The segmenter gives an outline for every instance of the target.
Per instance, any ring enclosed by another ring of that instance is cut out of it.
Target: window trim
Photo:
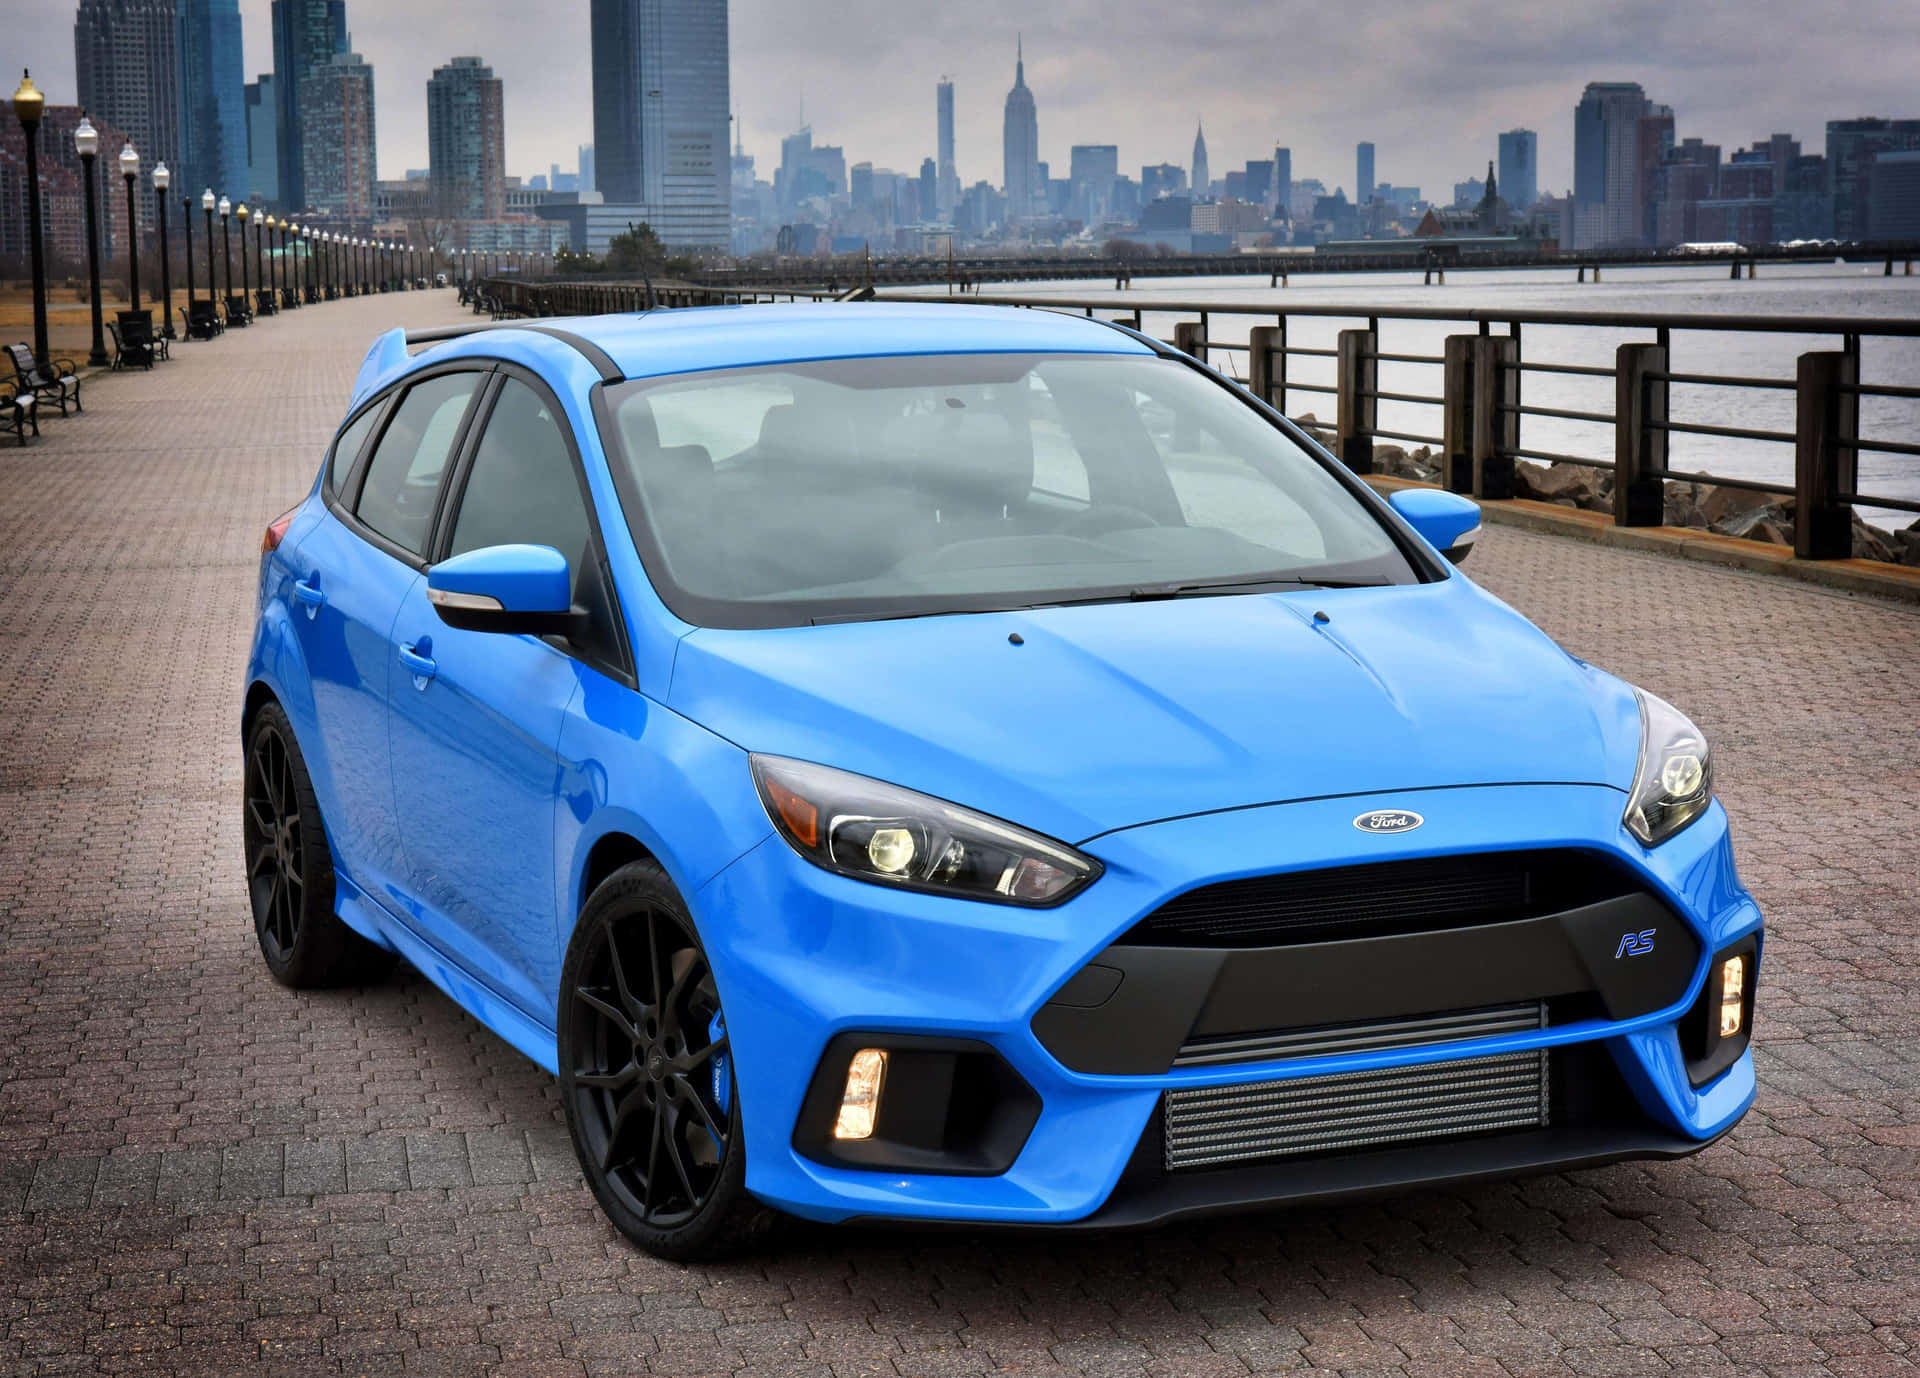
[[[493,411],[509,379],[528,385],[552,412],[568,454],[588,522],[588,551],[608,596],[618,663],[610,663],[588,654],[563,635],[536,638],[552,648],[634,689],[638,684],[623,602],[609,562],[596,504],[586,476],[584,462],[577,435],[556,392],[541,376],[524,366],[505,360],[496,360],[492,378],[480,408],[471,416],[458,454],[444,478],[428,542],[429,557],[423,569],[446,559],[473,465]]]
[[[472,434],[477,405],[485,400],[498,366],[493,360],[468,358],[428,367],[397,380],[377,401],[387,408],[348,476],[348,493],[335,493],[329,501],[334,513],[355,535],[419,573],[429,568],[430,561],[424,555],[409,551],[360,519],[356,510],[371,463],[394,420],[406,394],[417,384],[442,376],[455,373],[476,375],[477,381],[450,446],[447,464],[441,475],[427,529],[427,549],[431,552],[445,505],[449,479],[461,461]]]

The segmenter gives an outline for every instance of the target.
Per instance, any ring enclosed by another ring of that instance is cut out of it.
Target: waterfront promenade
[[[172,364],[89,382],[84,417],[45,419],[39,443],[0,452],[0,1373],[585,1374],[926,1375],[1569,1374],[1886,1375],[1920,1364],[1920,610],[1715,567],[1492,526],[1467,569],[1568,647],[1682,705],[1710,734],[1744,872],[1770,920],[1756,1026],[1759,1104],[1729,1139],[1698,1157],[1093,1239],[803,1230],[775,1257],[687,1270],[638,1254],[603,1221],[574,1167],[553,1082],[410,972],[366,990],[297,995],[272,984],[258,958],[240,878],[238,709],[261,529],[305,491],[368,342],[382,326],[471,322],[444,291],[330,303],[176,350]]]

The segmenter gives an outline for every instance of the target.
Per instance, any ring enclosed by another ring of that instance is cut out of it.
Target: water
[[[1175,316],[1152,312],[1153,300],[1283,307],[1328,304],[1368,310],[1402,307],[1528,311],[1559,310],[1920,319],[1920,277],[1883,277],[1881,265],[1761,265],[1755,281],[1729,281],[1726,267],[1607,268],[1602,283],[1576,284],[1572,269],[1448,272],[1446,286],[1423,286],[1416,274],[1297,276],[1287,288],[1271,288],[1259,277],[1140,279],[1124,294],[1096,280],[982,287],[989,294],[1126,302],[1143,310],[1147,333],[1170,339]],[[1669,366],[1673,372],[1793,379],[1798,354],[1841,347],[1833,335],[1673,332]],[[1671,420],[1792,433],[1795,425],[1793,392],[1674,384],[1670,396]],[[1793,445],[1675,434],[1670,439],[1669,468],[1788,484],[1793,483]],[[1610,366],[1618,343],[1652,339],[1652,333],[1531,325],[1523,327],[1523,360],[1537,363]],[[1611,425],[1529,416],[1521,420],[1521,448],[1612,460],[1614,443]],[[1528,373],[1522,398],[1527,405],[1604,413],[1614,411],[1613,380]],[[1861,382],[1920,387],[1920,338],[1862,340]],[[1920,399],[1861,398],[1860,435],[1904,444],[1920,441]],[[1920,457],[1861,454],[1859,491],[1920,502]],[[1474,332],[1466,323],[1381,321],[1382,352],[1438,356],[1447,335]],[[1377,422],[1382,429],[1439,437],[1443,423],[1437,406],[1381,402]],[[1441,392],[1440,366],[1381,363],[1380,386],[1385,391],[1433,396]],[[1332,349],[1336,333],[1364,321],[1300,318],[1289,323],[1289,345]],[[1208,323],[1212,340],[1243,344],[1259,317],[1213,316]],[[1331,422],[1335,412],[1331,395],[1296,392],[1288,398],[1288,412]],[[1290,359],[1288,381],[1332,385],[1332,359]],[[1905,525],[1914,514],[1862,508],[1860,514],[1882,526]],[[1212,362],[1245,377],[1245,353],[1218,353]]]

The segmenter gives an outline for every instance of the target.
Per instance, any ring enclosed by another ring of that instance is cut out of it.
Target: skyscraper
[[[944,214],[938,210],[939,180],[935,159],[925,158],[920,168],[916,221],[930,222],[938,215]]]
[[[950,220],[958,195],[957,173],[955,159],[954,112],[954,89],[951,80],[943,76],[937,86],[937,205],[931,205],[923,200],[922,215],[930,221],[936,208],[940,219]]]
[[[298,145],[305,179],[304,207],[364,232],[371,227],[373,212],[373,184],[376,178],[373,68],[357,53],[336,53],[304,75],[299,103],[303,123],[294,142]]]
[[[1044,185],[1038,157],[1037,116],[1035,100],[1024,79],[1023,43],[1017,43],[1016,81],[1006,97],[1003,121],[1003,156],[1008,225],[1018,225],[1043,210]]]
[[[96,121],[114,125],[140,154],[144,170],[161,161],[177,165],[180,159],[179,123],[180,99],[176,0],[81,0],[74,23],[75,62],[79,103]],[[143,176],[138,184],[141,224],[153,223],[154,203],[150,179]],[[117,172],[110,166],[120,147],[101,147],[103,187],[112,190]]]
[[[1274,153],[1274,185],[1275,199],[1274,208],[1281,217],[1290,217],[1291,187],[1292,183],[1290,147],[1276,146]]]
[[[1861,240],[1869,237],[1869,204],[1872,170],[1878,154],[1920,150],[1920,119],[1861,118],[1829,121],[1826,127],[1826,162],[1833,208],[1833,237],[1843,240]]]
[[[1356,157],[1356,182],[1353,203],[1357,206],[1365,206],[1373,197],[1376,185],[1375,176],[1375,145],[1371,142],[1363,141],[1357,144]]]
[[[279,135],[280,102],[274,76],[263,73],[257,81],[244,87],[247,141],[246,171],[243,180],[231,187],[209,181],[187,181],[188,195],[197,196],[207,189],[230,195],[259,202],[282,204],[279,159],[282,145]]]
[[[1111,205],[1113,186],[1118,177],[1118,150],[1116,145],[1073,145],[1070,150],[1069,179],[1069,208],[1071,214],[1090,227],[1107,218]]]
[[[435,71],[427,86],[429,158],[435,213],[445,219],[496,220],[505,214],[503,82],[477,57],[457,57]]]
[[[1573,193],[1573,248],[1583,248],[1638,244],[1642,233],[1642,208],[1637,202],[1640,159],[1640,121],[1652,108],[1638,83],[1589,83],[1575,111],[1575,175]]]
[[[597,180],[595,150],[594,144],[577,146],[579,185],[581,191],[597,191]]]
[[[730,243],[729,40],[727,0],[590,0],[596,183],[607,203],[636,207],[664,245],[676,248],[725,248]]]
[[[1191,184],[1192,197],[1196,202],[1209,199],[1210,177],[1203,127],[1197,120],[1192,157]]]
[[[306,187],[303,158],[305,122],[302,107],[305,77],[347,49],[345,0],[272,0],[271,19],[274,56],[274,87],[279,100],[278,137],[279,204],[295,211],[314,203]]]
[[[242,44],[242,24],[237,0],[178,0],[177,43],[181,99],[180,166],[176,171],[177,185],[198,191],[210,187],[245,192],[248,175],[248,136]]]
[[[1498,135],[1498,182],[1503,197],[1514,211],[1523,213],[1538,200],[1537,175],[1537,133],[1526,129],[1515,129]]]

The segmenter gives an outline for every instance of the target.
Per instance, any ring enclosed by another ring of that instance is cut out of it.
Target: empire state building
[[[1011,226],[1020,224],[1036,213],[1043,189],[1040,184],[1036,112],[1034,99],[1024,80],[1023,47],[1017,46],[1016,81],[1006,98],[1003,131],[1005,190],[1007,201],[1007,223]]]

